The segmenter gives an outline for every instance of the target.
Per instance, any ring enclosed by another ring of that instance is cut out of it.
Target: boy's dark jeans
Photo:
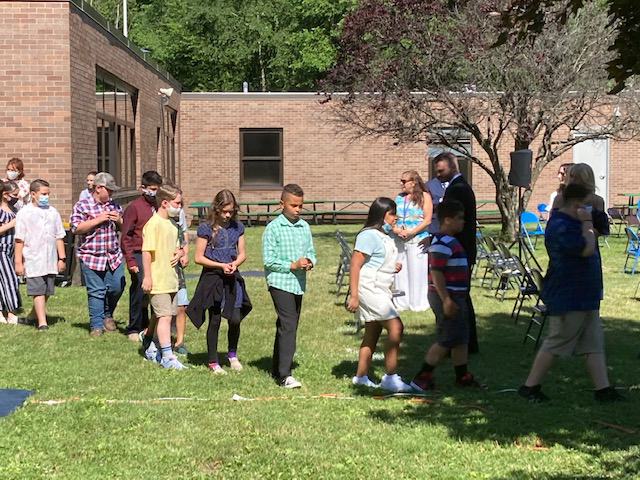
[[[296,295],[270,286],[269,290],[278,316],[276,326],[277,328],[275,338],[273,354],[272,373],[273,377],[277,379],[281,379],[290,375],[293,359],[296,349],[296,338],[302,302],[302,295]]]
[[[138,273],[130,272],[131,282],[129,293],[130,298],[129,313],[129,324],[125,330],[125,334],[138,333],[144,330],[149,325],[149,315],[148,311],[149,305],[149,301],[148,297],[142,289],[142,283],[144,275],[142,265],[142,254],[137,252],[132,254],[139,269]]]

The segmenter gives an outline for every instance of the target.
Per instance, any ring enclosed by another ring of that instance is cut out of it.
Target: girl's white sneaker
[[[352,379],[352,384],[355,385],[360,385],[372,388],[377,388],[380,386],[379,385],[370,380],[367,375],[361,377],[355,376]]]

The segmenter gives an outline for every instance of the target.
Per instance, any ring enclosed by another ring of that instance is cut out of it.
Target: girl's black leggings
[[[218,354],[217,350],[219,329],[222,317],[219,308],[211,308],[209,311],[209,323],[207,333],[208,363],[218,363]],[[229,326],[228,333],[228,352],[232,353],[236,353],[240,332],[241,314],[239,308],[235,308],[231,317],[228,321]]]

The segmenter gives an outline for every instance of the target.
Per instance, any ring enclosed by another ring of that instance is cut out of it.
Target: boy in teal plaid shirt
[[[303,202],[304,191],[296,184],[289,184],[284,187],[281,197],[280,204],[283,213],[267,225],[262,238],[262,253],[267,283],[278,318],[274,346],[272,374],[279,386],[287,388],[299,388],[303,385],[291,375],[291,367],[296,348],[296,337],[303,295],[306,287],[306,272],[315,266],[316,258],[311,233],[308,223],[299,217]]]

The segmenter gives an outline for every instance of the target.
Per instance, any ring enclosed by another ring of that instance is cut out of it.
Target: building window
[[[283,134],[282,129],[240,129],[240,188],[278,188],[283,186],[282,138]]]
[[[162,127],[158,129],[158,144],[160,152],[161,166],[161,174],[163,178],[175,182],[176,161],[175,158],[175,142],[177,119],[177,111],[167,106],[163,106],[163,123]],[[162,143],[159,142],[162,137]]]
[[[118,185],[125,187],[136,187],[135,126],[135,117],[137,108],[138,90],[125,83],[116,77],[98,67],[96,67],[96,103],[97,171],[107,172],[114,176]]]
[[[472,153],[472,144],[470,136],[460,136],[456,135],[455,139],[455,143],[459,148],[453,148],[443,145],[441,140],[437,137],[431,138],[428,149],[429,165],[429,179],[435,178],[436,175],[434,166],[431,160],[441,153],[446,152],[452,152],[457,158],[461,174],[470,185],[472,184],[472,162],[464,155]],[[451,140],[453,144],[453,136]]]

